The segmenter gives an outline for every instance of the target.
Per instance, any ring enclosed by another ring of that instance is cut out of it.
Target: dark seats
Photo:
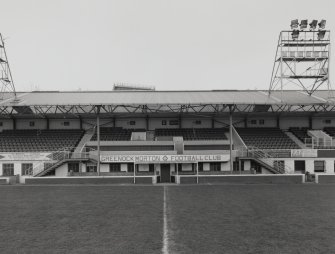
[[[324,130],[327,134],[333,137],[335,137],[335,127],[325,127]]]
[[[308,134],[308,128],[303,128],[293,127],[288,130],[293,133],[298,139],[304,143],[305,143],[306,138],[310,138],[310,136]]]
[[[83,135],[85,131],[77,129],[72,129],[62,130],[56,129],[58,130],[5,130],[2,132],[0,132],[0,152],[41,152],[58,151],[65,148],[68,149],[73,150],[79,142]]]
[[[238,128],[236,129],[240,136],[248,147],[255,147],[261,149],[299,149],[300,147],[284,133],[281,129],[277,128]]]

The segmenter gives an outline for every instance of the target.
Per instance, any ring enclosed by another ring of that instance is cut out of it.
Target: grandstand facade
[[[329,91],[316,91],[312,95],[302,91],[274,91],[270,94],[265,91],[227,91],[119,91],[97,92],[41,92],[17,93],[15,98],[8,93],[0,102],[0,175],[4,178],[16,177],[23,183],[30,179],[90,178],[95,177],[112,179],[116,182],[143,183],[183,182],[197,183],[205,177],[217,178],[227,175],[298,174],[334,174],[335,156],[335,105],[329,99]]]

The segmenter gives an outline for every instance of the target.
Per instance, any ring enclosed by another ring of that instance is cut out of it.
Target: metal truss
[[[291,30],[289,31],[282,31],[279,36],[269,89],[269,95],[274,90],[295,89],[299,88],[311,95],[316,91],[321,89],[331,91],[330,82],[329,70],[330,62],[330,48],[331,44],[330,39],[330,30],[315,30],[305,31]],[[296,33],[296,37],[294,37],[293,33]]]
[[[2,36],[0,32],[0,101],[8,98],[8,96],[12,97],[16,97],[16,93],[14,83],[9,65],[4,42],[4,41]]]
[[[335,112],[335,104],[329,103],[324,103],[304,105],[294,105],[282,104],[263,105],[247,104],[240,105],[218,104],[202,104],[192,105],[188,104],[144,105],[76,105],[32,106],[0,106],[0,117],[61,117],[69,117],[74,116],[78,117],[83,116],[93,116],[98,114],[105,115],[126,117],[130,116],[153,115],[171,114],[169,115],[202,115],[206,116],[211,115],[225,115],[231,112],[235,114],[243,114],[247,113],[251,114],[264,113],[303,112],[310,112],[314,113],[325,112]]]

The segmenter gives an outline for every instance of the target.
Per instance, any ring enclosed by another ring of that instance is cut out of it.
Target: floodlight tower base
[[[9,64],[6,52],[5,45],[5,44],[2,36],[0,32],[0,101],[4,99],[8,99],[9,98],[14,97],[15,100],[17,100],[16,92],[14,83],[9,65]]]

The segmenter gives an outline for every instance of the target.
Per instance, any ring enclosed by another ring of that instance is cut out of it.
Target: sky
[[[0,31],[5,39],[6,50],[17,91],[43,90],[47,91],[56,90],[61,91],[112,90],[114,83],[123,83],[150,86],[155,86],[157,90],[201,90],[234,89],[268,89],[270,82],[279,31],[289,29],[291,19],[327,19],[327,28],[335,32],[335,1],[287,0],[237,0],[231,1],[217,0],[31,0],[0,0]],[[330,71],[335,74],[334,63]]]

